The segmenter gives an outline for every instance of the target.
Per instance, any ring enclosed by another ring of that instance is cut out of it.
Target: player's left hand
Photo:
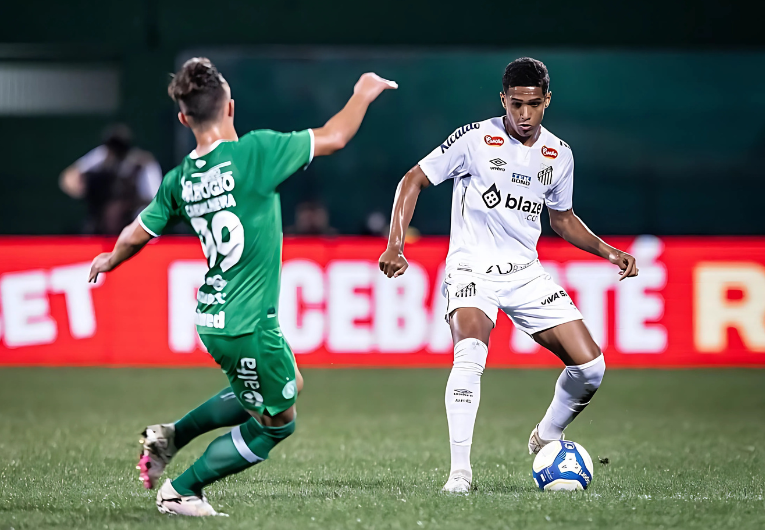
[[[97,281],[98,275],[99,273],[108,272],[114,268],[111,262],[112,252],[108,252],[106,253],[101,253],[93,260],[90,271],[88,281],[94,283]]]
[[[610,262],[618,266],[621,270],[619,274],[621,275],[620,281],[628,277],[633,277],[638,276],[639,269],[637,267],[635,258],[631,255],[623,251],[615,250],[614,252],[610,253],[608,258]]]

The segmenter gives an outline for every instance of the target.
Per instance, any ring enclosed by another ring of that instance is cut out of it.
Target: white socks
[[[470,453],[476,416],[480,400],[480,379],[486,364],[488,349],[484,343],[477,339],[470,338],[458,342],[454,348],[454,364],[447,383],[445,401],[449,429],[451,453],[451,473],[462,471],[472,481],[472,471],[470,463]]]
[[[557,380],[553,400],[539,426],[538,431],[540,437],[547,441],[560,439],[563,431],[588,404],[600,385],[606,368],[603,354],[588,363],[576,366],[567,366]]]

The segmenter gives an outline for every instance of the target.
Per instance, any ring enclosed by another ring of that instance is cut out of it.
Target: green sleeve
[[[303,131],[287,133],[282,133],[270,130],[260,130],[252,131],[245,137],[252,150],[252,159],[255,165],[254,170],[258,183],[258,187],[265,192],[273,191],[280,184],[299,169],[307,167],[313,158],[314,146],[313,131],[309,129]]]
[[[180,186],[177,182],[178,167],[167,174],[163,179],[159,189],[156,195],[149,205],[140,213],[138,219],[143,228],[152,236],[157,237],[160,235],[170,220],[178,214],[178,202],[173,198],[172,193],[173,186]]]

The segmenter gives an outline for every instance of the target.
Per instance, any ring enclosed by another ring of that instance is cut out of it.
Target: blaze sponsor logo
[[[506,162],[500,158],[496,158],[489,161],[492,165],[491,167],[490,165],[490,170],[502,171],[506,171],[505,170],[502,166],[506,165],[508,163]]]
[[[500,204],[501,200],[501,192],[497,189],[496,184],[492,184],[492,185],[487,191],[482,194],[482,197],[487,207],[491,209],[495,207]]]
[[[447,150],[459,139],[463,136],[469,131],[475,129],[480,129],[480,123],[470,123],[472,124],[465,125],[461,127],[448,137],[446,141],[440,145],[442,155]]]
[[[500,137],[495,137],[490,135],[486,135],[484,138],[485,143],[490,146],[502,146],[504,143],[504,139]]]
[[[544,305],[550,304],[559,299],[568,298],[567,293],[563,290],[561,290],[555,293],[554,293],[541,301],[541,304]]]
[[[524,200],[524,196],[516,197],[508,193],[505,202],[505,208],[526,213],[526,220],[531,221],[537,221],[542,210],[543,203],[530,200]],[[493,185],[485,192],[482,195],[484,202],[489,209],[497,207],[502,201],[502,194],[495,184],[491,184]]]
[[[546,186],[551,184],[553,175],[553,167],[542,164],[537,176],[540,183]]]
[[[544,157],[553,159],[557,158],[558,154],[557,150],[553,148],[550,148],[546,146],[542,146],[541,151],[541,152]]]
[[[509,209],[528,213],[527,220],[535,221],[537,218],[536,216],[541,213],[543,204],[539,202],[528,200],[524,200],[523,196],[516,198],[512,194],[508,194],[505,204],[505,207]]]
[[[527,187],[530,186],[531,178],[532,177],[516,173],[512,173],[511,182]]]

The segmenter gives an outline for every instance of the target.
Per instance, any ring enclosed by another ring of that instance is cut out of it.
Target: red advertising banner
[[[0,365],[78,365],[171,366],[214,365],[195,332],[196,291],[207,269],[196,237],[164,237],[150,244],[138,256],[93,285],[86,282],[90,261],[97,253],[111,249],[114,240],[91,238],[0,238]],[[609,242],[636,255],[640,276],[618,283],[618,269],[555,238],[541,239],[538,250],[544,267],[572,296],[611,367],[765,366],[765,238],[611,238]],[[382,239],[341,237],[333,239],[285,238],[280,310],[281,325],[301,366],[450,366],[452,343],[444,318],[445,302],[440,289],[448,239],[427,237],[406,247],[411,266],[403,277],[389,281],[377,269],[377,259],[386,244]],[[560,361],[517,330],[502,313],[490,343],[489,366],[557,366]]]

